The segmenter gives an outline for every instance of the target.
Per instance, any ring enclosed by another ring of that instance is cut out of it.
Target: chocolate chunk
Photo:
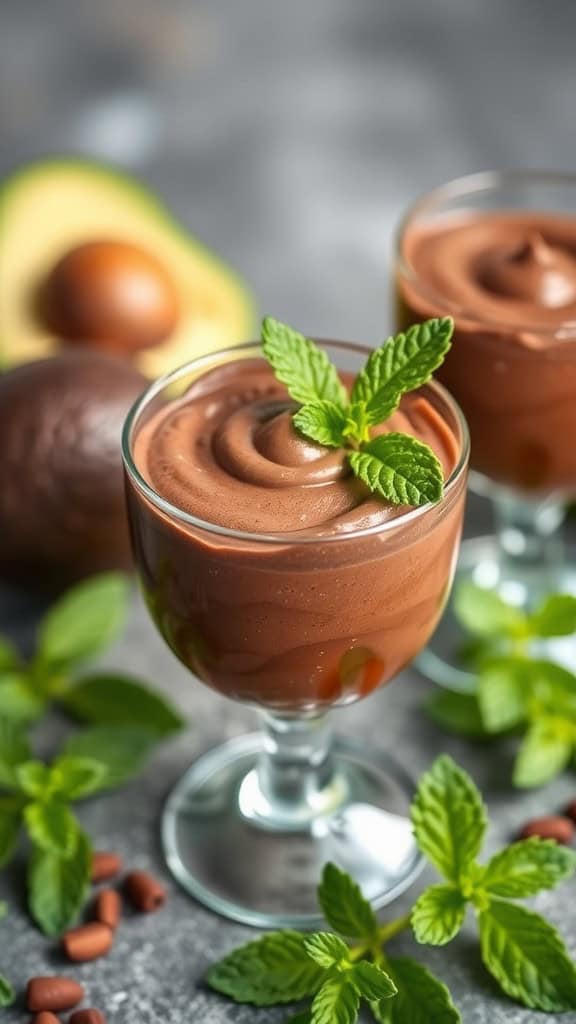
[[[84,998],[85,992],[83,986],[72,979],[60,976],[41,976],[30,979],[27,985],[26,996],[27,1007],[31,1012],[67,1010],[75,1006]]]
[[[107,954],[113,944],[113,933],[109,926],[98,921],[90,923],[75,929],[70,930],[63,935],[62,942],[65,952],[69,959],[78,962],[90,961]]]
[[[92,859],[92,872],[91,874],[92,882],[96,883],[108,880],[118,875],[122,868],[122,859],[118,854],[108,851],[94,851]]]
[[[159,882],[148,873],[141,871],[133,871],[126,876],[125,883],[126,893],[136,909],[142,912],[152,912],[157,910],[166,902],[166,890]]]
[[[119,893],[116,890],[107,888],[99,892],[96,898],[94,906],[94,915],[96,920],[108,926],[110,929],[115,930],[119,922],[121,914],[121,901]]]

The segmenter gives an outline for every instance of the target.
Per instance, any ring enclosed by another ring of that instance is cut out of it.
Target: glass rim
[[[442,499],[437,503],[429,502],[385,522],[336,534],[299,536],[297,532],[271,533],[261,533],[234,529],[205,520],[181,509],[158,493],[146,480],[136,465],[132,453],[132,435],[137,419],[154,398],[166,387],[193,370],[227,356],[235,356],[250,349],[257,349],[261,343],[257,341],[253,341],[200,356],[165,374],[150,384],[132,406],[125,420],[122,433],[122,456],[126,472],[134,484],[156,508],[171,518],[203,531],[232,539],[259,544],[293,545],[343,542],[388,532],[411,523],[429,513],[432,509],[442,507],[451,496],[467,468],[470,450],[470,439],[468,426],[463,413],[453,396],[440,384],[434,380],[425,385],[436,393],[454,415],[460,432],[460,453],[456,464],[444,486]],[[327,344],[348,351],[352,350],[367,355],[373,350],[369,347],[349,342],[316,339],[321,344]]]
[[[448,200],[492,192],[516,185],[536,186],[541,185],[576,188],[576,173],[547,170],[530,170],[513,169],[509,170],[486,170],[459,176],[422,193],[410,204],[400,220],[394,234],[394,250],[399,270],[414,282],[421,283],[421,277],[404,252],[404,239],[408,227],[422,215],[433,211]],[[477,324],[500,331],[518,331],[541,336],[554,337],[567,330],[576,332],[576,319],[570,319],[547,325],[499,320],[485,317],[458,305],[433,289],[427,288],[426,295],[445,309],[446,314],[452,314],[469,324]],[[576,341],[576,337],[557,338],[563,344]]]

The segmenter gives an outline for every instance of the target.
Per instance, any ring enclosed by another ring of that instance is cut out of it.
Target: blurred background
[[[68,0],[0,0],[0,172],[29,159],[65,151],[112,161],[141,176],[164,197],[188,228],[238,268],[255,291],[261,309],[290,320],[310,332],[377,341],[389,328],[389,262],[394,228],[404,207],[421,191],[452,176],[492,166],[574,169],[576,150],[574,48],[576,36],[575,0],[296,0],[283,4],[262,0],[100,0],[96,5]]]

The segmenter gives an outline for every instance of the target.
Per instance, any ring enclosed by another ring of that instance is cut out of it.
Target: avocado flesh
[[[149,377],[156,377],[196,357],[254,338],[255,318],[252,297],[234,273],[181,227],[148,190],[135,180],[105,166],[79,160],[61,160],[38,163],[15,173],[0,189],[0,362],[5,366],[44,357],[62,349],[62,341],[43,325],[36,309],[38,292],[57,261],[69,250],[88,240],[107,239],[131,242],[156,255],[173,278],[180,295],[180,315],[177,328],[168,339],[131,357],[139,369]]]

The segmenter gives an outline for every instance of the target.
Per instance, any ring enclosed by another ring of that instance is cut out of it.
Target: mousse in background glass
[[[463,177],[433,190],[414,204],[400,225],[396,261],[397,329],[433,316],[450,315],[456,320],[453,345],[438,375],[462,407],[471,431],[471,489],[492,499],[496,535],[464,542],[456,581],[467,578],[484,587],[497,589],[504,598],[521,607],[534,606],[548,591],[576,592],[576,572],[562,544],[561,527],[567,502],[576,492],[576,175],[533,172],[486,172]],[[440,683],[467,689],[474,677],[457,664],[457,626],[449,613],[418,662],[423,671]],[[557,658],[574,658],[563,642],[553,641]]]

